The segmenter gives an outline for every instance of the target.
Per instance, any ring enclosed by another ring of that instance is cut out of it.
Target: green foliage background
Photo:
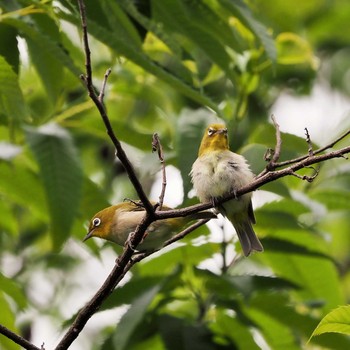
[[[256,174],[264,168],[263,153],[275,145],[274,130],[269,121],[269,109],[283,89],[298,95],[307,95],[319,76],[345,95],[350,95],[348,80],[350,59],[348,25],[350,6],[347,0],[325,1],[162,0],[98,1],[86,0],[93,64],[94,82],[99,89],[107,67],[113,68],[106,91],[105,102],[113,127],[133,163],[147,192],[151,190],[160,166],[157,157],[151,154],[151,135],[157,131],[165,148],[167,164],[176,167],[182,175],[184,194],[183,206],[194,203],[187,195],[191,188],[188,175],[205,125],[218,116],[229,126],[232,148],[247,157]],[[28,324],[23,316],[30,312],[38,318],[48,317],[60,332],[67,317],[62,306],[67,295],[76,294],[93,276],[78,278],[77,273],[84,262],[110,256],[111,246],[91,240],[87,245],[81,243],[87,222],[95,212],[126,197],[135,198],[135,193],[122,167],[117,161],[101,120],[78,76],[85,70],[78,10],[75,1],[0,0],[0,248],[1,255],[0,292],[0,323],[29,338],[34,323]],[[233,240],[218,242],[209,239],[209,228],[203,228],[179,245],[135,266],[127,283],[117,289],[104,305],[102,311],[129,306],[118,323],[113,322],[94,333],[84,331],[81,336],[87,339],[84,349],[257,349],[266,347],[273,349],[344,349],[350,347],[350,339],[344,335],[324,334],[307,341],[321,319],[331,310],[349,301],[350,168],[345,160],[334,160],[321,165],[320,175],[311,185],[294,178],[285,178],[261,188],[280,197],[256,210],[256,228],[265,248],[265,253],[239,259],[232,251]],[[305,140],[289,134],[283,134],[282,160],[307,153]],[[69,313],[69,318],[87,301],[93,290],[79,297]],[[45,285],[33,287],[38,275],[54,286],[51,294],[45,293]],[[0,335],[0,349],[19,349],[16,345]],[[191,244],[191,239],[204,235],[200,244]],[[109,270],[115,261],[113,257],[108,262]],[[52,342],[41,333],[42,341]],[[113,256],[121,250],[114,247]]]

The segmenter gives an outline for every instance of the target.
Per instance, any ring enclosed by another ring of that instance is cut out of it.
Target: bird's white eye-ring
[[[93,222],[93,226],[96,227],[100,225],[101,221],[101,219],[99,218],[94,218],[92,224]]]
[[[214,134],[215,133],[215,129],[211,128],[209,128],[208,131],[208,135],[210,136]]]

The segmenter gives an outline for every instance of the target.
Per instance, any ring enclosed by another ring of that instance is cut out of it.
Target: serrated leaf
[[[336,333],[340,333],[350,335],[350,305],[346,305],[337,308],[328,313],[321,321],[311,335],[309,341],[315,336],[331,332]]]
[[[17,75],[19,72],[19,52],[17,38],[18,33],[17,33],[16,29],[12,27],[2,23],[0,23],[0,43],[1,41],[0,50],[0,56],[3,56],[9,64]]]
[[[48,50],[43,50],[40,43],[28,36],[27,41],[30,57],[43,83],[48,96],[53,106],[56,104],[60,93],[61,93],[63,77],[63,64]],[[46,14],[36,14],[32,16],[35,20],[38,32],[42,33],[49,34],[52,41],[60,43],[59,29],[55,22]]]
[[[130,41],[133,46],[138,46],[141,50],[141,45],[142,43],[139,35],[135,28],[130,19],[121,8],[119,4],[115,2],[111,2],[107,0],[101,1],[102,8],[105,14],[111,28],[114,34],[119,37],[126,41]]]
[[[193,2],[188,3],[175,0],[164,0],[162,1],[152,1],[152,7],[155,18],[161,22],[169,31],[173,31],[181,34],[188,38],[208,56],[214,63],[218,65],[233,82],[235,81],[235,76],[231,66],[232,60],[221,43],[217,38],[218,35],[224,36],[216,32],[224,25],[219,17],[204,4],[198,6]],[[205,16],[206,22],[201,16]],[[210,25],[207,22],[216,24]],[[226,31],[229,31],[228,26]]]
[[[82,182],[82,171],[76,149],[69,134],[62,128],[55,124],[51,123],[37,128],[26,128],[26,137],[32,151],[38,162],[46,195],[51,221],[51,228],[50,232],[54,248],[58,249],[67,238],[70,232],[80,202]]]
[[[29,38],[35,42],[41,50],[54,57],[73,73],[77,77],[81,74],[81,70],[77,67],[63,47],[58,43],[54,41],[48,36],[46,34],[39,31],[34,27],[29,25],[21,20],[14,18],[4,18],[3,22],[16,28],[21,32],[24,36]]]
[[[14,72],[12,68],[6,61],[4,57],[0,56],[0,113],[3,113],[8,119],[10,125],[18,126],[21,121],[25,120],[28,116],[28,112],[21,89],[18,83],[18,77]]]

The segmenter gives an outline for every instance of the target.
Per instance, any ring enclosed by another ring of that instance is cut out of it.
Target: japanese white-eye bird
[[[135,231],[137,226],[141,221],[145,214],[144,208],[140,205],[134,202],[124,202],[106,208],[96,213],[90,222],[88,232],[83,241],[93,237],[98,237],[118,244],[124,246],[129,237],[129,235]],[[204,211],[184,217],[174,218],[170,218],[153,222],[147,229],[142,241],[137,247],[137,251],[153,251],[161,248],[166,241],[176,234],[180,232],[183,226],[194,220],[216,218],[216,215],[209,211]],[[172,209],[163,205],[162,210],[169,210]]]
[[[208,202],[217,203],[217,200],[226,195],[233,193],[242,187],[249,184],[253,180],[254,176],[245,158],[240,155],[230,151],[226,126],[222,124],[211,124],[207,128],[200,144],[198,156],[192,167],[191,174],[193,186],[200,201],[204,203]],[[237,198],[225,202],[216,206],[216,208],[221,214],[229,219],[236,231],[245,256],[249,256],[252,251],[263,251],[263,247],[255,233],[252,226],[256,222],[252,207],[251,194],[247,193]]]

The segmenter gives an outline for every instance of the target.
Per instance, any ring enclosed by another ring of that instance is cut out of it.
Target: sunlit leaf
[[[310,339],[318,335],[331,332],[336,333],[340,333],[350,335],[350,305],[346,305],[337,308],[328,313],[321,321],[311,335]]]

